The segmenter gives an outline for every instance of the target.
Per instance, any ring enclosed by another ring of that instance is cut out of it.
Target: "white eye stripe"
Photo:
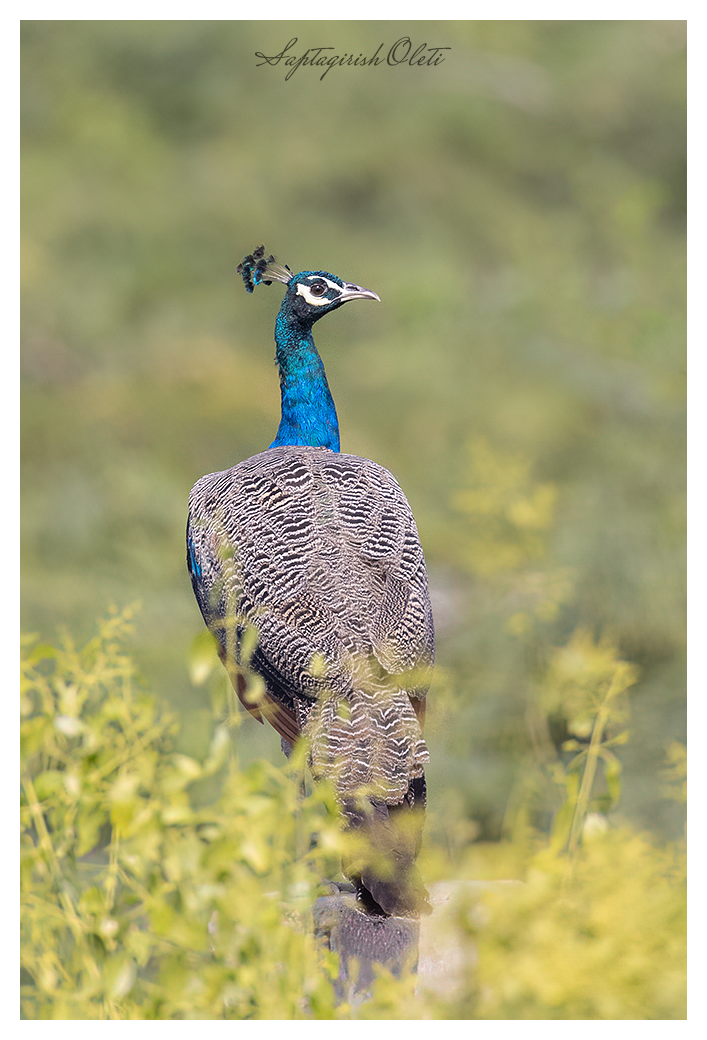
[[[302,283],[298,283],[297,288],[297,292],[310,304],[314,306],[324,306],[333,302],[325,296],[314,296],[311,292],[309,286]],[[334,289],[337,293],[341,293],[342,287],[329,279],[317,275],[316,281],[324,282],[330,289]]]
[[[315,297],[311,292],[309,288],[301,283],[297,284],[297,293],[303,297],[310,305],[317,306],[323,306],[332,302],[325,297]]]
[[[317,280],[325,282],[330,288],[334,289],[338,292],[341,292],[341,286],[329,279],[320,276]]]

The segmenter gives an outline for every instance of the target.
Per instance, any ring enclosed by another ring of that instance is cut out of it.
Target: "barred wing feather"
[[[317,447],[278,446],[253,457],[228,470],[203,477],[191,491],[189,517],[189,564],[194,590],[205,621],[218,638],[222,657],[238,690],[239,636],[246,624],[258,629],[258,644],[250,664],[264,678],[270,704],[261,710],[288,741],[299,731],[309,737],[313,774],[333,778],[341,797],[363,790],[390,806],[410,798],[412,780],[423,777],[428,755],[421,726],[434,651],[434,633],[424,558],[412,512],[395,478],[375,462]]]

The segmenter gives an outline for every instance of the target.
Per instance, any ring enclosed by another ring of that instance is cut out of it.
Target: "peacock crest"
[[[272,254],[265,258],[265,248],[262,244],[254,250],[252,254],[247,255],[237,267],[237,273],[241,275],[247,292],[252,293],[255,286],[261,284],[270,285],[274,279],[287,285],[294,275],[286,264],[283,268]]]

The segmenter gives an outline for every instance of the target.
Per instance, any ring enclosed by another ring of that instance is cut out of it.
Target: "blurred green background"
[[[619,814],[665,838],[682,831],[683,810],[663,798],[659,771],[668,742],[685,739],[684,658],[685,24],[680,22],[24,22],[23,26],[23,558],[22,627],[51,637],[59,624],[85,639],[108,603],[142,602],[135,649],[146,680],[184,713],[183,745],[194,752],[211,735],[211,691],[188,680],[188,649],[202,626],[183,562],[186,499],[194,480],[264,449],[274,437],[280,409],[272,330],[282,291],[276,285],[247,297],[234,268],[260,242],[294,270],[319,267],[378,291],[383,304],[347,307],[318,327],[317,341],[339,411],[343,450],[374,459],[396,473],[416,515],[431,577],[438,634],[438,671],[429,706],[430,808],[445,841],[499,836],[509,798],[535,747],[530,704],[549,649],[566,642],[577,628],[612,640],[641,673],[631,695],[631,741],[620,752],[626,770]],[[256,67],[255,51],[274,56],[295,36],[294,54],[319,45],[365,57],[401,38],[451,49],[438,67],[334,68],[324,77],[310,68]],[[277,735],[247,720],[236,733],[241,758],[281,758]],[[566,735],[559,717],[552,737]]]

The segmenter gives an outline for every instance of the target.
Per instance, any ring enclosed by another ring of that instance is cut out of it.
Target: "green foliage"
[[[607,816],[619,803],[621,766],[612,749],[627,742],[625,692],[637,680],[637,669],[619,658],[615,647],[578,629],[566,645],[553,651],[540,681],[530,725],[536,741],[535,762],[526,771],[508,808],[507,824],[513,840],[490,851],[481,846],[467,850],[465,869],[471,876],[520,877],[523,883],[492,884],[480,897],[460,903],[453,926],[459,950],[475,949],[469,959],[471,983],[451,1004],[436,1004],[440,1017],[503,1019],[676,1019],[686,1018],[686,851],[684,842],[659,846],[627,827],[612,827]],[[672,784],[665,796],[685,800],[686,748],[674,741],[667,750],[664,777]],[[556,754],[549,736],[549,721],[562,715],[571,736]],[[560,792],[549,834],[538,827],[539,811],[553,802],[548,783]],[[598,791],[600,766],[606,791]]]
[[[330,792],[324,784],[307,796],[301,792],[303,748],[284,772],[263,761],[240,769],[225,726],[213,722],[207,754],[200,760],[179,751],[177,716],[141,689],[124,646],[131,610],[100,622],[98,635],[79,649],[67,634],[57,647],[25,639],[22,680],[22,1008],[28,1019],[665,1018],[684,1017],[684,849],[654,846],[642,835],[610,827],[590,801],[592,745],[545,772],[554,780],[582,775],[581,784],[566,783],[555,821],[569,819],[561,842],[530,827],[527,805],[520,806],[513,841],[492,848],[462,841],[464,855],[453,857],[427,844],[421,864],[433,876],[517,876],[518,882],[491,887],[460,903],[448,922],[443,946],[471,967],[456,988],[445,994],[381,970],[364,1004],[337,1004],[332,983],[338,972],[338,958],[315,944],[311,910],[324,878],[335,876],[344,846]],[[571,689],[566,705],[590,720],[595,750],[605,750],[604,730],[615,721],[609,709],[632,674],[609,646],[592,644],[582,633],[549,662],[547,690]],[[668,773],[679,781],[684,774],[684,748],[670,747]],[[219,781],[210,801],[198,787],[214,777]]]
[[[665,791],[665,797],[686,804],[687,800],[687,751],[686,746],[674,740],[667,748],[665,764],[662,775],[667,784]]]
[[[473,989],[466,1000],[466,1017],[497,1019],[677,1019],[686,1018],[686,898],[684,850],[657,848],[644,836],[625,830],[604,830],[585,841],[569,872],[565,859],[544,853],[529,861],[523,884],[492,887],[477,906],[461,916],[468,936],[477,943],[478,963]]]
[[[553,484],[532,482],[529,461],[526,456],[495,452],[486,439],[478,439],[469,445],[469,486],[453,495],[453,506],[468,519],[469,530],[463,542],[467,564],[472,571],[482,575],[504,570],[515,570],[547,552],[542,534],[553,527],[557,489]]]
[[[567,729],[573,736],[562,743],[562,750],[572,756],[568,764],[555,766],[553,779],[565,786],[566,796],[562,811],[556,818],[552,838],[553,845],[560,849],[567,847],[571,853],[575,852],[584,829],[589,809],[608,811],[616,808],[619,802],[621,765],[612,749],[627,742],[629,731],[616,729],[626,718],[625,692],[637,679],[636,668],[617,658],[616,649],[605,642],[597,646],[584,631],[575,632],[569,644],[553,653],[541,692],[541,699],[546,709],[565,712],[567,720]],[[598,767],[601,763],[607,793],[592,804],[591,799]]]
[[[337,849],[338,825],[328,812],[326,787],[301,800],[296,770],[291,776],[262,762],[242,772],[232,757],[228,732],[217,724],[206,759],[200,761],[176,751],[177,719],[136,685],[132,664],[121,646],[129,616],[116,614],[100,624],[99,636],[78,650],[67,636],[58,648],[30,642],[23,665],[22,736],[23,759],[22,844],[24,1015],[28,1018],[293,1018],[334,1013],[329,961],[314,947],[310,911],[317,887]],[[222,780],[218,800],[200,808],[193,803],[194,786],[217,773]],[[318,834],[317,849],[310,849],[310,837]]]

